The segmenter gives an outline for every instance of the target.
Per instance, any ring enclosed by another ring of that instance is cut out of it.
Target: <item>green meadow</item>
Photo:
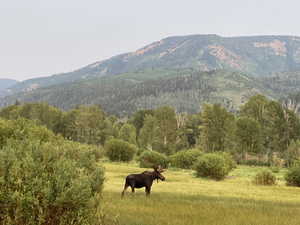
[[[215,181],[207,179],[197,178],[192,170],[170,169],[166,170],[164,174],[166,181],[154,182],[152,187],[152,191],[149,198],[145,197],[144,189],[137,189],[135,194],[132,194],[129,187],[123,200],[120,194],[123,188],[125,177],[131,173],[138,173],[146,170],[133,163],[128,164],[124,163],[111,163],[105,162],[104,166],[106,170],[106,178],[103,196],[104,205],[103,203],[104,214],[117,224],[124,225],[218,225],[300,225],[300,188],[286,186],[284,180],[284,168],[277,174],[277,185],[273,186],[260,186],[252,184],[252,179],[261,168],[259,167],[239,166],[229,174],[229,175],[224,181]]]

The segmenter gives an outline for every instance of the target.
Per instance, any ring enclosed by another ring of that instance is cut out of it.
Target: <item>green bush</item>
[[[290,168],[285,176],[285,179],[287,183],[287,185],[291,186],[295,186],[300,187],[300,164],[299,164],[295,165],[296,166]]]
[[[113,138],[112,138],[105,143],[105,147],[106,155],[111,161],[122,161],[127,162],[132,160],[137,150],[136,146],[129,143],[125,141]]]
[[[273,173],[279,173],[280,171],[280,167],[276,166],[273,166],[271,167],[270,168]]]
[[[259,172],[255,175],[253,182],[254,184],[259,185],[275,185],[276,183],[276,177],[271,171],[267,170],[263,170]]]
[[[232,154],[230,154],[226,152],[221,152],[218,154],[220,154],[225,158],[226,162],[229,167],[229,169],[230,171],[236,168],[237,167],[237,163],[236,162],[231,155]]]
[[[102,190],[104,178],[104,170],[96,164],[93,150],[87,146],[64,141],[52,142],[44,142],[28,140],[10,140],[4,147],[0,149],[0,224],[14,224],[19,225],[24,224],[45,225],[43,224],[54,225],[58,224],[63,225],[71,224],[75,225],[88,224],[93,224],[100,206],[101,199],[100,194]]]
[[[18,140],[37,140],[41,142],[46,142],[53,141],[60,138],[54,135],[54,133],[43,126],[39,126],[33,121],[28,120],[23,118],[20,118],[16,120],[6,120],[0,119],[0,148],[5,146],[7,142],[9,139]]]
[[[143,152],[138,159],[140,167],[147,168],[153,168],[153,166],[157,166],[160,165],[164,168],[167,168],[168,166],[169,161],[167,157],[164,154],[153,151],[151,151],[147,150]]]
[[[227,174],[233,169],[233,165],[231,163],[229,159],[229,155],[225,155],[222,153],[208,153],[199,157],[195,163],[194,167],[196,171],[196,175],[199,177],[208,177],[216,180],[220,180],[224,179]]]
[[[170,159],[171,166],[184,169],[191,169],[193,165],[196,161],[199,156],[201,156],[202,152],[200,150],[196,149],[190,149],[192,150],[180,151],[171,156]]]

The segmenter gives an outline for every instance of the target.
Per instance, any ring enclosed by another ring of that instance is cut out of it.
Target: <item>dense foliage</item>
[[[66,224],[92,224],[96,222],[95,217],[98,212],[101,205],[100,195],[102,190],[104,178],[104,171],[102,167],[98,165],[96,160],[99,156],[98,147],[87,145],[67,141],[55,135],[44,127],[37,126],[35,123],[24,119],[19,119],[15,120],[0,120],[0,138],[1,142],[0,151],[0,225],[13,224],[19,225],[28,224],[46,225]]]
[[[83,143],[103,146],[111,139],[119,139],[129,143],[141,149],[159,152],[170,156],[185,149],[199,148],[206,152],[215,152],[220,151],[227,152],[234,156],[235,160],[239,163],[252,165],[291,166],[293,162],[299,159],[300,121],[295,111],[288,108],[288,104],[280,104],[261,95],[254,95],[240,109],[240,113],[235,113],[219,104],[203,105],[201,113],[191,114],[177,112],[171,106],[165,106],[154,109],[136,111],[130,118],[119,118],[105,113],[99,105],[80,105],[69,111],[64,111],[44,103],[37,103],[15,104],[2,109],[0,113],[0,117],[13,120],[20,118],[26,118],[34,121],[38,124],[46,127],[66,139]],[[6,125],[2,125],[0,131],[8,135],[11,131],[4,131]],[[210,73],[212,77],[216,75]],[[0,144],[5,140],[0,140]]]
[[[132,160],[134,156],[137,151],[137,148],[133,145],[125,141],[117,139],[111,139],[106,142],[104,147],[105,147],[106,156],[112,161],[122,161],[127,162]]]
[[[295,186],[300,187],[300,163],[299,163],[294,166],[290,168],[285,177],[285,179],[287,183],[287,185],[291,186]]]
[[[140,155],[138,159],[140,167],[148,168],[152,168],[159,165],[164,168],[167,168],[169,162],[168,157],[161,153],[159,153],[154,151],[150,151],[146,150]]]
[[[256,174],[253,180],[253,183],[257,185],[275,185],[276,183],[276,177],[271,171],[267,170],[262,170]]]
[[[194,167],[196,171],[196,175],[200,177],[206,177],[211,178],[216,180],[220,180],[224,179],[226,175],[228,175],[231,170],[233,169],[233,165],[231,161],[229,160],[229,156],[225,156],[224,154],[212,153],[208,153],[199,157],[195,163]]]
[[[203,154],[199,149],[189,149],[191,150],[180,151],[170,156],[170,162],[171,166],[184,169],[191,169],[195,162],[196,162],[197,158]]]

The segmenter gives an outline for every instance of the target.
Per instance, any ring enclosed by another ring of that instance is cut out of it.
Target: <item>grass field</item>
[[[283,170],[276,174],[279,183],[275,186],[259,186],[252,184],[251,181],[256,172],[262,168],[241,166],[236,169],[223,181],[214,181],[206,179],[196,178],[192,170],[180,170],[170,169],[165,172],[166,182],[153,183],[151,197],[146,199],[144,189],[137,189],[134,196],[129,189],[124,199],[120,198],[120,194],[123,188],[124,182],[124,178],[131,173],[138,173],[146,170],[139,167],[135,164],[105,163],[106,173],[106,180],[103,197],[104,199],[104,210],[105,214],[117,221],[118,224],[125,225],[239,225],[300,225],[300,188],[290,187],[285,186],[283,178],[285,170]]]

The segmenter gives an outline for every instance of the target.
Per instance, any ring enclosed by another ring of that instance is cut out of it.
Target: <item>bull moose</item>
[[[144,171],[143,173],[137,174],[131,174],[126,177],[126,179],[123,191],[122,192],[122,197],[123,197],[126,190],[129,186],[130,186],[133,193],[135,192],[135,188],[141,188],[145,187],[146,196],[149,196],[151,191],[151,187],[153,182],[155,179],[164,181],[166,179],[165,178],[161,173],[165,171],[159,166],[157,168],[157,166],[153,168],[155,170],[153,171]]]

